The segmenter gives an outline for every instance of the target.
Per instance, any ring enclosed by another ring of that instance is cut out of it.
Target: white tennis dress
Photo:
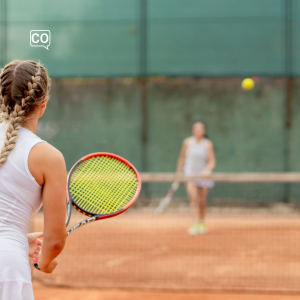
[[[188,140],[188,147],[186,151],[185,162],[184,161],[183,173],[187,176],[192,176],[201,175],[203,171],[207,166],[208,162],[208,139],[202,138],[199,143],[197,143],[195,137],[190,137]],[[205,188],[211,188],[215,185],[213,181],[205,180],[196,180],[195,183],[198,187]]]
[[[6,161],[0,169],[0,300],[34,300],[31,278],[31,272],[29,262],[29,247],[27,237],[27,230],[31,216],[38,211],[42,203],[41,196],[42,188],[36,181],[29,170],[28,163],[28,156],[33,146],[43,141],[33,133],[25,128],[21,128],[18,137],[15,148],[10,153]],[[4,124],[0,124],[0,147],[3,145],[6,129]]]

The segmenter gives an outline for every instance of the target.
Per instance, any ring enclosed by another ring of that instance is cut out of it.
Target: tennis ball
[[[253,80],[254,79],[249,78],[245,78],[242,82],[242,84],[241,84],[244,90],[250,90],[254,88],[255,84]]]

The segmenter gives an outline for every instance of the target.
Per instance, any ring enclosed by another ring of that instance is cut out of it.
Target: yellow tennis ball
[[[254,79],[249,78],[245,78],[242,82],[242,85],[243,89],[248,90],[250,90],[254,88],[255,84],[253,80]]]

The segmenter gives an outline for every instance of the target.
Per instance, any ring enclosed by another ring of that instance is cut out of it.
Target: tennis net
[[[192,221],[189,211],[189,203],[185,189],[185,182],[192,178],[178,177],[173,174],[141,174],[143,185],[141,194],[135,205],[127,212],[117,217],[89,224],[68,237],[67,245],[59,259],[59,265],[53,274],[49,275],[33,270],[33,277],[48,284],[83,287],[156,289],[175,290],[227,290],[289,292],[300,292],[300,173],[254,174],[213,174],[197,178],[214,180],[215,185],[209,192],[207,201],[206,220],[208,231],[205,235],[188,236],[187,230]],[[160,214],[154,213],[161,199],[165,197],[175,177],[181,183],[168,207]],[[43,224],[42,212],[33,217],[32,230],[41,231]],[[74,210],[71,220],[71,225],[85,218]]]

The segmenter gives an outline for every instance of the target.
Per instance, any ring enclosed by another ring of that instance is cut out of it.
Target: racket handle
[[[175,191],[179,188],[179,182],[175,182],[177,181],[173,182],[172,186],[171,187],[172,190]]]
[[[38,270],[40,270],[40,268],[38,266],[38,257],[37,257],[33,259],[33,263],[34,267]]]

